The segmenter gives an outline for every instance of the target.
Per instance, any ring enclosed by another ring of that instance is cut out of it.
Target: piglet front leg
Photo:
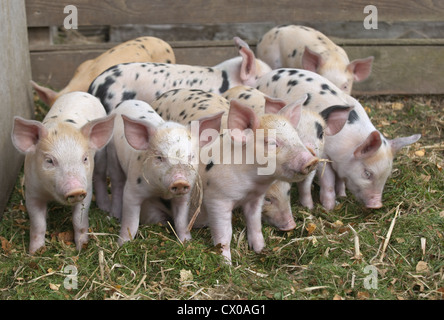
[[[247,227],[247,234],[249,246],[257,253],[261,252],[265,246],[265,243],[262,232],[261,214],[264,194],[262,196],[254,199],[248,202],[243,205],[243,210],[246,221]]]
[[[45,245],[46,220],[47,202],[41,199],[32,197],[28,192],[26,195],[26,206],[30,219],[30,238],[29,253],[34,254],[37,250]]]
[[[208,215],[208,220],[213,241],[214,246],[220,244],[222,251],[222,255],[225,259],[225,262],[231,265],[231,255],[230,246],[232,235],[232,214],[233,206],[231,203],[227,203],[223,201],[211,201],[204,199],[203,206],[206,211]]]
[[[333,210],[335,206],[335,199],[336,195],[335,190],[335,173],[330,163],[327,163],[325,169],[326,170],[319,170],[320,178],[319,176],[320,184],[320,199],[323,206],[327,211]]]
[[[127,180],[124,191],[121,224],[120,237],[118,241],[119,246],[122,246],[124,243],[133,239],[137,233],[140,220],[141,205],[142,205],[144,199],[143,195],[138,194],[137,190],[135,190]]]
[[[82,248],[82,246],[88,242],[88,234],[87,234],[89,226],[89,214],[88,216],[92,195],[92,187],[89,186],[86,198],[80,203],[76,204],[73,208],[72,221],[73,219],[74,236],[76,247],[76,249],[80,251]]]
[[[299,196],[299,200],[302,205],[307,208],[312,209],[314,208],[314,204],[311,191],[311,188],[313,180],[316,174],[316,171],[312,171],[303,181],[297,183]]]
[[[174,224],[177,234],[179,238],[182,242],[184,241],[191,240],[191,234],[188,228],[189,206],[190,196],[182,196],[184,197],[179,197],[171,199],[172,205],[172,209]]]

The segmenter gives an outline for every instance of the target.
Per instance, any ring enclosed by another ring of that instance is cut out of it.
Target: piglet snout
[[[180,179],[182,180],[177,180],[172,183],[169,187],[169,190],[172,194],[177,195],[183,195],[187,194],[190,190],[190,185],[187,181]]]
[[[366,200],[365,199],[365,204],[367,208],[372,209],[378,209],[382,207],[383,205],[381,199],[381,195],[375,195],[370,198]]]
[[[78,189],[74,190],[69,192],[70,193],[65,194],[65,199],[68,203],[72,204],[76,203],[81,202],[86,198],[87,194],[88,193],[84,190],[82,189]]]
[[[317,157],[312,157],[312,159],[308,160],[302,167],[301,173],[305,175],[308,175],[311,171],[315,170],[318,164],[319,160]]]

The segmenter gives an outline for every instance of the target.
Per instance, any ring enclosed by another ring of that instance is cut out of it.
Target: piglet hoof
[[[83,234],[78,237],[77,238],[75,242],[76,242],[76,249],[79,251],[83,250],[81,249],[86,249],[88,243],[89,237],[87,234]]]

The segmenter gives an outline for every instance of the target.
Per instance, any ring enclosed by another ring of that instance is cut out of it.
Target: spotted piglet
[[[88,240],[88,212],[92,196],[92,177],[94,166],[94,155],[96,151],[104,147],[111,138],[114,122],[114,115],[106,117],[106,112],[98,99],[86,93],[74,92],[63,95],[59,98],[47,114],[42,123],[34,120],[26,120],[20,117],[15,117],[12,138],[13,144],[18,150],[26,155],[24,171],[25,175],[25,191],[26,205],[30,220],[30,246],[28,251],[32,254],[45,244],[47,202],[56,201],[62,204],[73,206],[73,212],[72,217],[76,247],[79,251]]]
[[[340,47],[319,31],[305,26],[293,25],[282,25],[274,28],[267,32],[261,39],[257,46],[257,57],[269,64],[272,69],[287,68],[293,68],[304,69],[318,73],[328,79],[347,94],[351,94],[353,82],[363,81],[370,76],[373,59],[372,57],[350,61],[345,51]]]
[[[121,212],[120,245],[134,238],[137,232],[141,213],[141,207],[151,215],[148,219],[161,221],[169,216],[173,218],[176,231],[180,240],[184,241],[192,238],[188,229],[190,196],[196,180],[197,168],[193,161],[194,153],[191,136],[190,128],[175,122],[165,121],[145,102],[136,100],[128,100],[121,103],[112,113],[117,115],[114,131],[114,137],[108,148],[108,153],[112,190],[114,216],[119,217]],[[199,120],[200,130],[211,128],[218,130],[220,126],[220,114],[215,117],[207,117]],[[147,217],[142,218],[144,223]]]
[[[227,120],[227,129],[221,136],[219,130],[205,133],[202,139],[212,141],[200,150],[199,174],[202,180],[203,191],[202,214],[207,214],[214,244],[222,244],[222,254],[227,261],[231,261],[230,243],[232,234],[231,217],[233,208],[242,207],[246,220],[249,246],[259,253],[265,245],[261,229],[261,210],[265,193],[273,182],[277,179],[293,182],[302,180],[317,167],[318,159],[311,154],[301,142],[295,130],[301,116],[301,100],[282,108],[277,114],[265,114],[258,116],[253,109],[240,103],[236,100],[231,100]],[[172,114],[173,110],[187,110],[187,120],[183,120],[184,114],[174,121],[190,121],[194,111],[206,105],[214,107],[218,105],[221,98],[215,94],[204,92],[190,99],[186,98],[196,93],[186,89],[180,89],[167,97],[168,103],[164,100],[160,107],[154,100],[153,107],[164,114]],[[226,110],[226,104],[221,104],[221,113]],[[162,101],[162,95],[157,101]]]
[[[170,45],[161,39],[153,37],[141,37],[124,42],[108,50],[94,59],[84,61],[76,70],[73,77],[65,88],[58,92],[56,92],[48,88],[39,85],[33,81],[30,82],[42,101],[51,106],[58,97],[66,93],[76,91],[81,91],[86,92],[94,79],[107,69],[119,63],[140,62],[175,63],[175,55]]]
[[[278,69],[262,77],[257,84],[257,89],[271,96],[280,98],[288,103],[294,101],[303,93],[307,94],[308,98],[304,103],[305,108],[318,113],[326,120],[333,111],[354,108],[350,112],[344,128],[334,135],[326,136],[323,157],[332,160],[332,163],[328,163],[320,177],[321,195],[321,202],[326,209],[331,211],[334,207],[336,194],[345,197],[345,185],[361,201],[369,208],[380,208],[382,204],[382,194],[385,183],[391,172],[394,156],[402,147],[412,144],[420,138],[419,134],[390,140],[386,138],[375,128],[363,107],[357,100],[346,94],[325,78],[315,73],[306,70],[296,69]]]

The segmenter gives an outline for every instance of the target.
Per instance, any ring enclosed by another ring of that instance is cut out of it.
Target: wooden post
[[[1,114],[0,119],[0,149],[1,153],[0,168],[0,219],[2,216],[5,208],[16,181],[19,172],[23,163],[23,156],[19,154],[12,144],[11,139],[11,133],[13,122],[13,118],[16,114],[26,118],[31,118],[33,115],[33,105],[30,81],[31,77],[30,58],[29,54],[25,4],[24,0],[2,0],[0,3],[0,23],[1,27],[0,38],[0,102],[1,100],[0,109]]]

